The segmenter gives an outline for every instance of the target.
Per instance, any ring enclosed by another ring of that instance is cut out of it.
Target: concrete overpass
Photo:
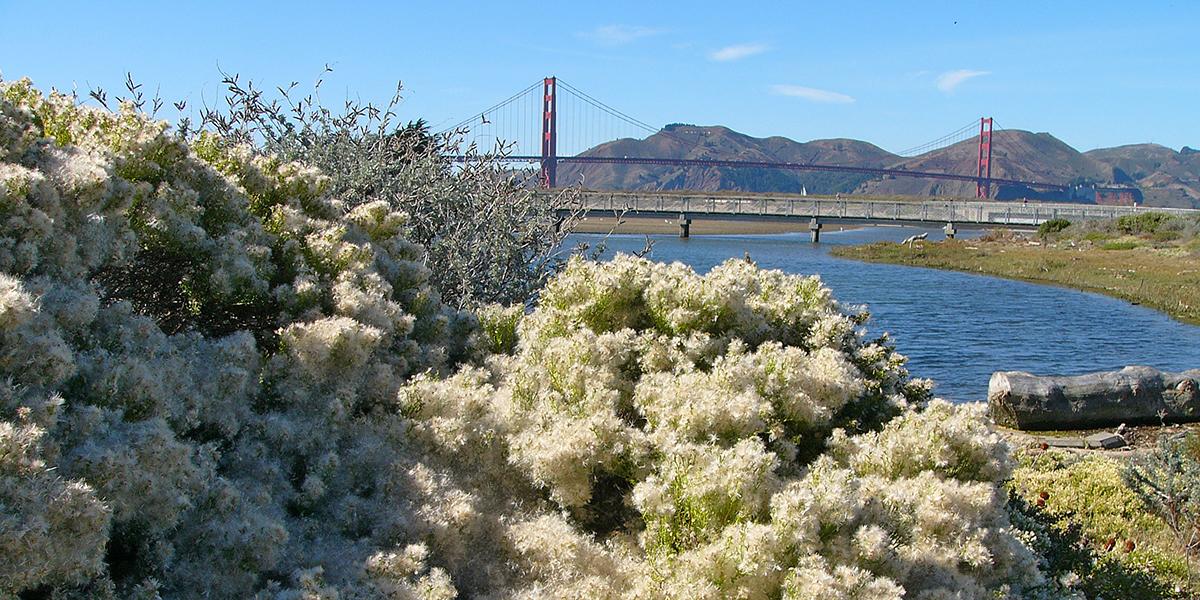
[[[1155,208],[1067,203],[972,201],[941,199],[902,201],[875,199],[762,194],[719,194],[628,191],[617,192],[584,190],[580,191],[575,209],[584,216],[622,215],[671,219],[679,221],[680,237],[689,237],[691,221],[701,219],[744,220],[808,220],[812,241],[818,241],[822,225],[840,223],[866,224],[941,225],[951,238],[959,227],[982,228],[1001,227],[1031,229],[1050,219],[1063,218],[1073,222],[1116,218],[1126,215],[1152,211],[1184,215],[1200,215],[1200,210]]]

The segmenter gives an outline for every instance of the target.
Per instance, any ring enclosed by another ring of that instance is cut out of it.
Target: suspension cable
[[[963,134],[970,132],[977,128],[979,123],[977,120],[972,122],[952,132],[932,141],[895,153],[900,156],[909,157],[915,156],[941,147],[948,146],[968,138],[969,136],[963,137]]]
[[[440,134],[456,130],[498,109],[503,107],[535,89],[543,83],[539,81],[532,84],[521,91],[477,114],[460,122],[452,127],[439,131],[438,134]]]

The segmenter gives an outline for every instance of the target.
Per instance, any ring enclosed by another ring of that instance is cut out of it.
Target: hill
[[[1171,207],[1200,207],[1200,151],[1185,147],[1179,151],[1155,144],[1135,144],[1088,151],[1085,155],[1110,167],[1117,182],[1132,183],[1141,188],[1148,204]]]
[[[782,137],[756,138],[719,126],[706,127],[673,124],[642,140],[626,138],[602,144],[581,154],[585,156],[635,156],[660,158],[798,162],[815,162],[882,167],[896,161],[898,157],[870,143],[846,139],[829,139],[801,143]],[[851,174],[786,171],[770,169],[693,168],[645,165],[590,164],[586,165],[565,164],[559,167],[559,184],[570,184],[582,181],[585,186],[612,189],[671,189],[769,191],[797,193],[804,189],[811,193],[833,193],[853,190],[868,180],[870,176]]]
[[[1147,144],[1081,152],[1050,134],[1005,129],[994,134],[992,170],[993,177],[1034,181],[1117,184],[1134,184],[1143,190],[1146,204],[1165,206],[1200,206],[1200,152],[1185,148],[1182,152]],[[977,158],[977,144],[974,138],[913,157],[898,156],[865,141],[838,138],[799,142],[782,137],[755,138],[724,127],[672,124],[644,139],[623,138],[592,147],[580,156],[630,156],[683,159],[708,159],[818,163],[868,167],[893,167],[934,172],[973,173]],[[559,184],[580,183],[590,188],[662,190],[685,189],[712,191],[726,190],[826,194],[841,193],[923,195],[975,197],[974,183],[834,173],[787,171],[768,169],[599,164],[564,164],[559,167]],[[1062,199],[1060,194],[1052,195],[1017,186],[1002,186],[992,191],[998,199],[1051,197]]]
[[[993,135],[992,177],[1030,181],[1106,183],[1111,181],[1110,168],[1103,164],[1084,155],[1060,140],[1047,133],[1034,133],[1017,130],[1002,130]],[[969,139],[950,146],[899,161],[892,166],[911,170],[969,174],[975,171],[978,158],[977,140]],[[975,196],[975,184],[970,182],[937,181],[911,178],[885,178],[868,181],[856,191],[862,193],[881,194],[936,195],[971,197]],[[992,192],[999,199],[1027,197],[1041,197],[1047,195],[1024,187],[1002,186]]]

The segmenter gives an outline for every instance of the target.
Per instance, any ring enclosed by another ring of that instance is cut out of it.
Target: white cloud
[[[836,92],[803,86],[782,84],[779,84],[770,86],[770,89],[773,94],[800,98],[814,102],[829,103],[851,103],[856,100],[848,95]]]
[[[953,91],[960,85],[969,79],[989,74],[989,71],[982,71],[963,69],[941,73],[936,79],[936,87],[940,90],[948,93]]]
[[[587,32],[579,32],[579,36],[604,45],[619,45],[631,43],[639,39],[662,34],[666,30],[642,26],[618,25],[604,25]]]
[[[709,55],[712,60],[725,62],[738,60],[767,51],[767,46],[763,44],[739,44],[725,47],[715,51]]]

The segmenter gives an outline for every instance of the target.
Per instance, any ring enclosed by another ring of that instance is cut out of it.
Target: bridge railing
[[[700,215],[734,215],[779,218],[791,217],[910,222],[946,222],[1025,226],[1035,226],[1053,218],[1063,218],[1074,221],[1108,219],[1150,211],[1195,215],[1200,214],[1200,210],[1060,203],[978,202],[936,200],[904,202],[883,200],[792,197],[706,195],[586,191],[581,194],[582,208],[588,211]]]

